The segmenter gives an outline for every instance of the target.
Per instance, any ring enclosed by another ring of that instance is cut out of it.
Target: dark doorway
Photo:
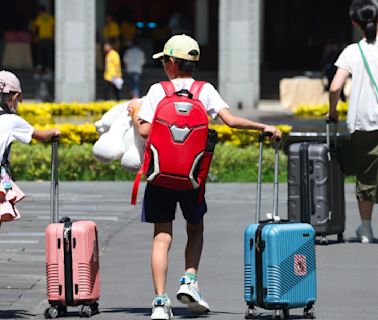
[[[330,41],[339,43],[340,46],[344,46],[352,41],[352,27],[349,15],[350,0],[320,0],[314,1],[292,0],[264,0],[264,54],[262,58],[265,67],[269,70],[320,70],[324,49]]]
[[[122,24],[127,21],[136,27],[136,35],[148,58],[154,53],[162,50],[164,44],[172,34],[180,33],[185,33],[195,38],[196,32],[195,22],[196,18],[196,8],[195,1],[189,1],[185,3],[169,0],[160,1],[152,0],[104,0],[104,15],[109,14],[113,16],[115,21],[120,25],[122,30]],[[200,69],[213,71],[218,69],[218,22],[219,0],[208,0],[208,16],[207,20],[208,32],[208,42],[205,44],[201,44],[201,56]],[[160,67],[160,64],[155,62],[150,59],[147,63],[148,67]],[[97,30],[101,33],[101,27]],[[101,40],[101,34],[97,37]]]

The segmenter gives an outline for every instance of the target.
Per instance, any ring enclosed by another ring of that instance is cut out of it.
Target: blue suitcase
[[[277,318],[284,319],[289,317],[289,309],[303,307],[304,317],[309,318],[314,318],[314,304],[316,300],[316,267],[315,244],[315,232],[312,226],[306,223],[295,223],[287,221],[281,221],[278,216],[278,162],[279,158],[278,143],[275,143],[275,175],[273,202],[273,214],[268,214],[269,220],[260,221],[261,194],[261,171],[264,134],[260,134],[260,145],[257,196],[256,219],[259,223],[249,225],[246,229],[244,235],[244,298],[247,304],[246,318],[255,318],[258,314],[256,307],[260,307],[264,309],[273,310],[273,319]]]

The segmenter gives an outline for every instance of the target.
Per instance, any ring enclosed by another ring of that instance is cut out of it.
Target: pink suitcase
[[[62,218],[59,223],[58,203],[57,154],[58,141],[55,138],[52,142],[52,160],[51,207],[51,222],[47,227],[45,233],[46,264],[47,290],[48,300],[51,306],[45,310],[45,318],[55,318],[66,313],[68,306],[77,306],[81,305],[80,312],[80,316],[89,317],[94,314],[99,313],[98,302],[100,295],[99,259],[97,227],[93,221],[72,221],[67,217]]]

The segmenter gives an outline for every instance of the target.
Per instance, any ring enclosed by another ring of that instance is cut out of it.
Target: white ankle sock
[[[370,232],[372,228],[371,225],[371,220],[367,220],[361,219],[362,226],[365,231],[369,231]]]
[[[373,233],[371,224],[371,220],[365,220],[361,219],[361,235],[369,237],[373,237]]]

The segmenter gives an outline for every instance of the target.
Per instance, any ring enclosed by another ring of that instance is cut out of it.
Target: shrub
[[[35,125],[34,128],[41,130],[49,129],[54,127],[59,129],[61,132],[60,143],[69,145],[70,144],[79,144],[88,143],[93,144],[98,140],[99,136],[93,123],[89,123],[79,124],[63,123],[65,124],[55,124]],[[34,139],[31,143],[37,143]]]
[[[298,116],[306,116],[323,117],[328,113],[329,109],[329,104],[324,104],[320,105],[301,105],[294,110],[294,113]],[[345,118],[348,110],[348,104],[345,102],[340,101],[337,105],[337,110],[340,118]]]
[[[217,144],[209,176],[209,181],[226,182],[253,182],[257,181],[258,165],[258,148],[253,145],[241,148],[231,144]],[[274,152],[273,148],[265,148],[263,154],[262,178],[264,182],[273,182],[274,178]],[[287,156],[282,152],[280,152],[279,171],[279,177],[280,181],[286,181],[287,173]]]
[[[54,127],[58,128],[62,133],[60,144],[80,144],[87,143],[94,144],[99,137],[93,122],[114,106],[118,102],[112,101],[97,101],[99,102],[83,103],[72,102],[70,103],[23,103],[19,105],[18,112],[23,118],[32,124],[35,128],[40,130],[47,129]],[[260,132],[256,130],[246,130],[234,129],[222,124],[217,124],[211,123],[210,127],[216,129],[218,133],[219,141],[233,144],[242,147],[256,143]],[[281,124],[277,126],[285,136],[292,130],[291,126]],[[32,143],[37,143],[33,139]]]
[[[134,174],[126,172],[120,165],[119,161],[115,161],[111,163],[106,164],[96,160],[92,154],[92,144],[85,143],[81,145],[64,145],[60,146],[58,151],[59,157],[59,179],[63,181],[86,181],[97,180],[101,181],[112,180],[133,180]],[[15,177],[19,180],[33,181],[34,180],[50,180],[51,174],[50,168],[51,164],[51,146],[47,144],[24,145],[20,143],[15,143],[12,146],[12,153],[11,162]]]
[[[72,115],[86,116],[93,115],[100,116],[114,106],[118,102],[114,101],[96,101],[98,102],[82,103],[77,102],[45,103],[38,103],[32,102],[20,103],[18,108],[18,112],[22,117],[27,118],[31,116],[37,116],[40,118],[55,116],[74,116]]]
[[[59,148],[59,179],[63,181],[92,181],[133,180],[135,174],[126,172],[120,165],[119,160],[106,164],[96,160],[92,154],[92,144],[85,143],[81,145],[61,145]],[[209,181],[220,182],[248,182],[257,181],[257,171],[258,149],[255,145],[243,148],[230,144],[217,144],[209,176]],[[29,181],[38,180],[50,180],[50,170],[51,146],[47,144],[24,145],[20,143],[14,143],[12,146],[12,156],[11,160],[16,179]],[[273,157],[274,151],[270,148],[264,149],[264,162],[263,171],[264,181],[269,182],[273,182],[273,165],[274,161]],[[280,158],[280,181],[286,180],[286,157],[281,151]]]
[[[235,129],[231,128],[226,125],[222,124],[210,124],[210,128],[215,129],[218,134],[218,138],[219,142],[224,143],[229,143],[234,145],[243,147],[254,144],[258,143],[258,138],[261,131],[255,130],[249,130]],[[276,125],[281,131],[283,133],[283,137],[289,133],[292,129],[292,127],[288,125]]]

